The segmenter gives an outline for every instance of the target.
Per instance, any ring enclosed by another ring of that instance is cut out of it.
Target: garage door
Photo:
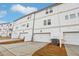
[[[19,39],[20,37],[20,39],[24,39],[24,41],[31,41],[31,34],[25,33],[20,33]]]
[[[74,32],[76,33],[64,33],[64,43],[67,44],[79,45],[79,33],[77,32],[78,33]]]
[[[34,34],[34,41],[43,42],[50,42],[50,33],[36,33],[38,34]]]
[[[25,35],[26,34],[21,33],[23,34],[20,34],[20,39],[24,39]]]

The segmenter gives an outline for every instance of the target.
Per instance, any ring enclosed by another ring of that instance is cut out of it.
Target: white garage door
[[[26,34],[21,33],[23,34],[20,34],[20,39],[24,39],[25,35]]]
[[[22,39],[24,39],[24,41],[31,41],[31,34],[25,33],[21,33],[19,38]]]
[[[67,44],[79,45],[79,33],[64,33],[64,43]]]
[[[50,42],[50,33],[46,34],[48,33],[41,33],[37,34],[34,34],[34,41],[43,42]]]

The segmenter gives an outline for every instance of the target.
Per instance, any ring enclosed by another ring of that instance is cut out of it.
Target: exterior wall
[[[63,39],[64,39],[63,36],[64,36],[63,33],[66,32],[72,32],[77,31],[78,33],[79,29],[78,31],[79,27],[79,15],[78,17],[79,9],[79,4],[72,3],[74,4],[70,3],[72,4],[62,4],[58,6],[57,5],[58,10],[61,10],[62,12],[58,14],[60,22],[61,32],[60,31],[61,35],[60,38]],[[70,19],[70,14],[75,14],[76,16],[76,18],[72,19]],[[67,20],[65,20],[65,15],[68,15],[69,17],[69,19]],[[60,7],[61,5],[62,7],[63,8]],[[72,6],[74,7],[71,7]]]
[[[64,3],[66,4],[61,4],[57,6],[53,7],[51,7],[53,11],[53,13],[45,14],[45,12],[47,9],[42,11],[35,14],[36,15],[35,18],[36,16],[35,23],[35,31],[34,32],[36,33],[49,32],[51,33],[51,38],[65,39],[63,37],[63,33],[65,32],[69,32],[73,31],[71,32],[75,31],[79,31],[79,15],[78,17],[77,13],[79,13],[79,4],[72,3],[74,4],[70,3]],[[68,15],[70,17],[70,14],[76,14],[76,17],[77,18],[71,19],[69,18],[68,20],[65,20],[65,15]],[[53,24],[44,26],[44,22],[43,24],[44,20],[46,20],[47,19],[51,19],[51,23]],[[40,13],[40,18],[39,16]],[[72,6],[74,7],[71,7]],[[49,9],[50,9],[50,8],[49,7]]]
[[[30,41],[32,37],[32,30],[33,24],[34,14],[30,14],[32,15],[29,15],[20,19],[21,20],[18,20],[15,22],[14,23],[13,31],[12,38],[18,38],[23,39],[19,36],[24,35],[25,41]],[[29,27],[26,26],[29,24]],[[29,16],[29,20],[28,18]]]

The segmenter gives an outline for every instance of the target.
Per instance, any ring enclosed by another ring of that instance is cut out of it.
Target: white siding
[[[77,14],[79,13],[79,4],[75,3],[63,3],[65,4],[61,4],[56,6],[52,6],[51,9],[54,11],[51,13],[46,14],[47,9],[49,13],[50,9],[50,7],[46,9],[39,11],[35,13],[35,18],[34,29],[34,33],[50,33],[50,39],[53,38],[64,39],[63,35],[65,35],[62,33],[66,32],[70,32],[79,31],[79,18]],[[32,15],[29,15],[20,19],[15,22],[14,21],[13,33],[13,37],[14,37],[18,38],[20,34],[21,33],[25,33],[26,32],[29,34],[25,34],[25,41],[30,41],[32,37],[33,22],[34,18],[34,14],[30,14]],[[51,19],[51,25],[44,25],[44,20],[49,20],[47,19]],[[70,14],[75,14],[76,16],[76,18],[72,19],[70,19]],[[69,19],[67,19],[66,21],[65,16],[68,15]],[[29,23],[29,27],[27,27],[27,23]],[[29,16],[31,16],[31,19],[28,19]],[[23,26],[24,25],[26,26]],[[16,28],[17,27],[19,28]]]

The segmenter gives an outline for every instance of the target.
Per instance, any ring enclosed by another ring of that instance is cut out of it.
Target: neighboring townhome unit
[[[11,37],[12,31],[12,25],[14,24],[10,23],[3,23],[1,24],[0,25],[0,36],[3,37]]]
[[[25,41],[31,41],[32,37],[32,33],[33,25],[34,14],[29,14],[25,16],[16,20],[17,21],[14,21],[13,31],[12,34],[12,38],[16,38],[25,39]]]

